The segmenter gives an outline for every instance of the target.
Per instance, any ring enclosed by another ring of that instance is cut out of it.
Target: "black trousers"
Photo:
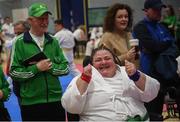
[[[62,106],[61,103],[62,102],[50,102],[52,103],[47,103],[32,105],[22,105],[21,108],[21,112],[22,120],[25,121],[65,121],[65,111]]]
[[[148,103],[145,103],[145,106],[148,112],[150,119],[150,121],[163,121],[162,111],[163,109],[164,99],[165,95],[163,91],[159,91],[159,92],[156,98]]]
[[[10,122],[11,120],[9,113],[7,109],[7,108],[1,106],[0,109],[0,121],[6,121]]]
[[[67,112],[67,115],[68,121],[79,121],[80,119],[79,115],[77,114],[72,114]]]

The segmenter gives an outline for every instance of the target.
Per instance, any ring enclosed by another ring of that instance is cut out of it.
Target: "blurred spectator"
[[[85,51],[87,40],[86,32],[85,27],[85,25],[80,25],[73,33],[75,40],[74,55],[78,57],[80,56],[80,52],[81,53],[83,54]]]
[[[17,22],[13,24],[14,28],[14,34],[17,36],[27,31],[29,31],[30,27],[30,26],[27,21],[19,20],[21,21],[17,21]]]
[[[4,24],[2,26],[2,30],[3,38],[5,41],[9,41],[13,39],[14,35],[14,30],[11,18],[9,17],[5,17],[4,20]]]
[[[85,56],[83,60],[83,67],[87,66],[90,62],[90,57],[92,52],[95,47],[96,35],[92,33],[91,32],[90,40],[87,42],[86,47]]]
[[[170,33],[169,30],[160,23],[159,22],[161,19],[161,11],[163,7],[165,7],[161,0],[145,0],[144,5],[144,12],[145,16],[141,21],[136,24],[133,30],[133,35],[137,38],[139,39],[140,53],[140,70],[145,73],[157,79],[160,83],[161,87],[157,97],[153,100],[145,104],[146,107],[149,115],[150,115],[150,121],[163,121],[162,110],[163,110],[164,98],[166,94],[168,88],[172,86],[176,87],[178,89],[180,88],[180,84],[179,80],[180,80],[176,72],[177,72],[177,64],[176,59],[177,53],[176,55],[177,49],[175,44],[175,40],[173,37]],[[176,102],[180,98],[177,94]]]
[[[102,37],[103,33],[103,27],[98,27],[97,38],[95,42],[95,48],[97,48]]]
[[[175,32],[176,18],[173,6],[171,5],[166,5],[165,12],[164,10],[165,14],[164,17],[161,23],[165,25],[170,31],[173,36],[175,36]]]
[[[73,33],[74,37],[75,37],[76,41],[86,41],[87,39],[85,28],[85,26],[84,25],[80,25]]]
[[[70,74],[74,77],[80,74],[80,72],[76,67],[74,61],[74,56],[73,49],[75,45],[74,37],[72,32],[69,30],[65,28],[64,29],[63,22],[62,20],[55,20],[54,22],[55,30],[56,34],[53,36],[57,38],[60,46],[62,48],[66,58],[68,61],[69,68]]]
[[[9,49],[11,49],[12,44],[14,40],[15,40],[17,36],[27,31],[29,31],[30,27],[28,23],[25,21],[20,21],[22,20],[18,21],[17,22],[13,24],[13,26],[15,37],[11,40],[5,42],[5,47]]]
[[[90,33],[90,40],[87,42],[86,47],[85,57],[83,61],[83,67],[84,67],[90,63],[90,57],[93,50],[93,49],[97,48],[103,34],[103,28],[101,27],[93,27],[91,32]]]

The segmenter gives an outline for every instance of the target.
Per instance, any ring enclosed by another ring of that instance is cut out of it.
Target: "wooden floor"
[[[76,65],[77,64],[82,64],[83,63],[84,55],[83,55],[79,57],[75,57],[74,61]]]

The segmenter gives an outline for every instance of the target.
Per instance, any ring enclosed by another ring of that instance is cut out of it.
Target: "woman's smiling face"
[[[116,71],[116,65],[114,61],[114,59],[111,53],[107,50],[100,50],[98,51],[97,51],[93,57],[92,63],[94,67],[98,70],[103,77],[113,77],[115,75]]]
[[[128,17],[128,13],[126,9],[119,9],[116,14],[115,17],[115,29],[117,30],[121,30],[121,31],[126,29],[128,24],[129,18]]]

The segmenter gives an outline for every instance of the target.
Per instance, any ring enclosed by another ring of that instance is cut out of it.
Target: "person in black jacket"
[[[170,32],[162,25],[159,22],[161,18],[161,11],[164,6],[165,8],[165,5],[160,1],[162,0],[146,0],[144,4],[144,11],[145,15],[144,19],[137,23],[133,29],[133,35],[134,37],[139,39],[140,57],[140,70],[145,73],[155,78],[160,82],[161,86],[161,88],[158,95],[154,100],[150,102],[145,104],[148,112],[150,116],[150,120],[161,121],[163,120],[162,114],[164,99],[164,97],[169,86],[174,86],[178,89],[180,85],[179,86],[178,77],[176,71],[177,69],[176,54],[175,39],[171,36]],[[168,66],[170,65],[166,65],[162,67],[164,71],[162,69],[159,73],[161,62],[160,65],[155,65],[158,59],[162,60],[159,57],[166,53],[166,55],[168,51],[168,55],[171,54],[168,58],[169,62],[166,61],[168,60],[164,60],[165,63],[173,62],[172,64],[175,68],[173,69],[174,73],[171,72],[167,72],[171,75],[161,75],[165,70],[169,71]],[[180,101],[179,100],[180,97],[176,96],[177,97],[176,101]]]

